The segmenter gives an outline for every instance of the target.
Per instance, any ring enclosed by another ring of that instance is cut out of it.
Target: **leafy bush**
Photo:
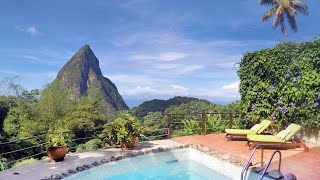
[[[102,141],[99,139],[92,139],[83,144],[81,144],[77,147],[76,151],[79,152],[91,150],[97,149],[102,147]]]
[[[104,142],[109,144],[110,145],[118,145],[122,143],[131,142],[133,136],[134,137],[140,138],[145,136],[144,135],[145,128],[138,120],[138,119],[127,111],[122,111],[121,113],[120,111],[115,120],[116,121],[107,124],[102,132],[99,137],[103,139]]]
[[[276,129],[293,122],[304,125],[308,129],[317,129],[320,127],[319,114],[320,106],[320,40],[312,41],[298,44],[294,43],[282,43],[270,49],[266,49],[245,54],[242,58],[238,72],[241,81],[240,88],[242,107],[243,111],[246,112],[247,118],[257,120],[261,118],[270,117],[277,120]]]
[[[48,146],[51,147],[63,146],[67,144],[67,142],[66,133],[60,132],[53,132],[49,134],[48,135]]]
[[[205,121],[205,132],[206,134],[215,133],[222,133],[227,128],[228,124],[228,119],[224,119],[221,114],[209,114],[208,113],[207,118]],[[192,118],[190,119],[186,119],[182,120],[183,127],[182,128],[175,131],[173,133],[174,136],[185,135],[189,135],[200,134],[201,130],[201,120],[196,118]]]
[[[207,134],[212,133],[223,133],[226,128],[227,128],[228,122],[230,120],[226,119],[223,119],[221,115],[219,114],[212,114],[214,115],[209,114],[205,123],[206,128],[206,132]]]

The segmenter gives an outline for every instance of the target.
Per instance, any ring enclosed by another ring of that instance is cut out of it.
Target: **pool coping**
[[[206,154],[235,165],[239,167],[243,167],[244,163],[236,158],[210,150],[208,147],[200,145],[194,144],[183,144],[185,145],[174,146],[176,145],[169,147],[165,146],[161,146],[156,148],[137,150],[139,151],[129,151],[124,153],[120,155],[111,156],[110,158],[102,158],[102,159],[98,161],[94,161],[93,163],[80,165],[73,169],[68,169],[68,170],[61,173],[53,174],[50,175],[52,176],[47,176],[41,179],[41,180],[45,180],[62,179],[81,172],[110,162],[113,162],[128,158],[140,156],[145,155],[152,153],[157,153],[176,150],[177,149],[182,149],[191,148],[199,151]]]

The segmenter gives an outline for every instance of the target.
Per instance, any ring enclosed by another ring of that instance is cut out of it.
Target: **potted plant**
[[[137,143],[138,139],[144,137],[144,133],[145,129],[138,120],[137,118],[132,115],[128,112],[122,112],[116,117],[115,121],[107,124],[101,135],[103,140],[107,143],[111,145],[120,145],[121,149],[127,149],[129,150],[134,149],[134,145]]]
[[[51,133],[48,135],[48,139],[49,139],[47,151],[48,157],[56,162],[59,162],[64,160],[64,158],[68,151],[66,144],[66,138],[65,133],[61,132],[57,132],[59,133]]]

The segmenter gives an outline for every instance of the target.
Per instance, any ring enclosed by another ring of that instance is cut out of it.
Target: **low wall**
[[[303,140],[302,141],[309,143],[315,144],[319,144],[320,146],[320,131],[316,133],[304,133],[297,135],[301,137],[299,138]]]

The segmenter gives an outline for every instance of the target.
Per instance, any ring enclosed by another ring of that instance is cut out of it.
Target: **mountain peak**
[[[79,52],[85,53],[88,52],[92,52],[92,51],[89,45],[87,44],[83,45],[79,50]]]
[[[62,68],[59,72],[55,81],[54,82],[59,84],[63,89],[70,89],[74,92],[71,93],[71,99],[76,100],[82,96],[86,96],[90,94],[90,90],[97,91],[100,96],[100,105],[104,107],[102,111],[109,116],[112,112],[120,110],[128,109],[128,107],[123,100],[116,87],[109,79],[103,76],[101,70],[99,66],[99,61],[91,49],[89,45],[86,44],[79,49],[79,50]]]

